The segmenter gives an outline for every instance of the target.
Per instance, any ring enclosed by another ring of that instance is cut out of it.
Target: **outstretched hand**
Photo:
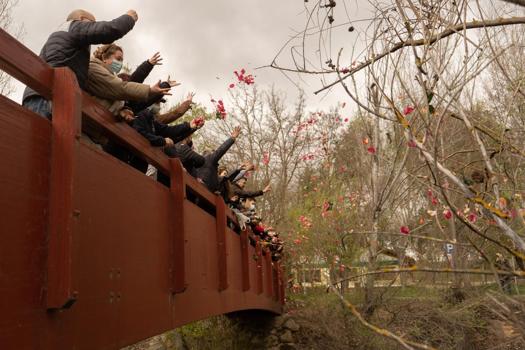
[[[241,132],[241,128],[242,127],[238,126],[236,127],[235,127],[231,134],[231,136],[235,141],[238,138]]]
[[[239,167],[243,170],[250,171],[255,169],[255,165],[250,162],[251,161],[247,161],[245,162]]]
[[[195,93],[193,92],[189,92],[186,98],[187,103],[188,102],[193,103],[193,98],[195,95]]]
[[[170,92],[171,88],[162,88],[160,87],[161,81],[160,79],[156,84],[151,86],[150,89],[150,90],[153,94],[168,95],[172,95]]]
[[[135,118],[133,111],[127,108],[124,108],[119,111],[118,115],[121,119],[121,120],[126,122],[128,123],[132,122]]]
[[[136,23],[138,20],[138,15],[136,11],[134,10],[128,10],[126,14],[133,18]]]
[[[162,62],[163,58],[161,56],[160,52],[156,52],[148,61],[151,65],[155,66],[156,65],[160,65],[164,64]]]
[[[171,87],[175,87],[181,85],[181,83],[176,81],[177,80],[171,80],[169,75],[167,81]]]
[[[204,127],[205,121],[204,117],[201,116],[194,119],[190,122],[190,127],[193,129],[198,129],[202,128],[203,125]]]

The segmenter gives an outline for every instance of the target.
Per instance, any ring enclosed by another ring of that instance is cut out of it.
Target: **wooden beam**
[[[67,68],[56,68],[54,79],[54,87],[51,153],[49,208],[47,284],[47,295],[46,300],[48,309],[58,309],[70,307],[76,299],[75,293],[72,289],[72,245],[74,230],[74,221],[81,213],[74,206],[74,181],[77,168],[78,140],[81,134],[81,100],[80,91],[74,73]]]
[[[226,207],[223,199],[221,195],[216,195],[215,205],[216,207],[216,223],[217,245],[218,270],[219,280],[218,291],[225,291],[228,287],[227,259],[226,234],[227,223],[226,212]]]
[[[171,177],[170,178],[170,188],[172,204],[172,209],[170,215],[172,222],[173,252],[173,256],[171,268],[172,276],[172,293],[181,293],[185,291],[187,287],[185,265],[185,254],[186,246],[185,231],[184,208],[184,203],[186,196],[186,185],[184,179],[184,170],[181,162],[176,158],[169,159]]]
[[[21,82],[30,87],[41,95],[48,99],[52,99],[52,91],[54,74],[53,69],[38,56],[5,31],[0,28],[0,69]]]
[[[248,232],[246,229],[241,231],[240,237],[241,249],[241,257],[242,281],[242,288],[243,292],[250,290],[250,283],[249,260],[249,243]]]

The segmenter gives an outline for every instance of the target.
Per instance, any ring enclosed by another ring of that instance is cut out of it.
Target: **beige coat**
[[[87,91],[97,99],[97,101],[110,110],[114,114],[118,113],[124,105],[124,101],[146,101],[150,96],[150,88],[148,85],[132,82],[127,82],[122,80],[111,71],[108,66],[98,59],[93,57],[90,62],[88,74]]]

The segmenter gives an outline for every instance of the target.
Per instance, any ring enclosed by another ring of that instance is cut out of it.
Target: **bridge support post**
[[[226,231],[227,223],[226,211],[226,207],[223,198],[220,196],[216,196],[216,222],[217,244],[218,270],[219,268],[219,283],[218,290],[222,291],[228,288],[227,263]]]
[[[183,293],[187,287],[185,268],[185,247],[186,243],[185,236],[184,207],[185,194],[184,171],[182,164],[178,159],[170,158],[170,189],[173,209],[170,215],[172,219],[173,244],[172,248],[173,254],[171,261],[172,285],[172,293]]]
[[[256,263],[257,271],[257,294],[262,294],[263,292],[263,274],[262,249],[260,241],[258,237],[257,236],[256,245],[255,249],[256,247],[257,265]]]
[[[266,280],[265,282],[267,291],[266,295],[270,297],[274,296],[273,295],[273,271],[272,266],[271,255],[269,250],[265,248],[264,250],[265,254],[264,256],[266,268]]]
[[[248,232],[245,228],[245,230],[241,231],[240,237],[241,249],[241,257],[242,279],[242,288],[243,292],[248,291],[250,288],[249,257],[249,245]]]
[[[76,301],[77,293],[73,290],[72,281],[73,237],[75,221],[80,215],[80,211],[74,209],[74,180],[76,175],[78,142],[81,136],[81,99],[80,90],[74,73],[67,68],[56,68],[54,72],[53,96],[52,105],[53,109],[49,197],[48,248],[46,305],[48,309],[57,309],[68,308]]]

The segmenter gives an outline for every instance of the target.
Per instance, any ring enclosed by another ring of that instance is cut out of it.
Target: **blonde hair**
[[[113,43],[109,44],[103,45],[97,48],[93,55],[96,58],[103,61],[108,58],[112,56],[115,53],[119,51],[123,52],[123,49],[119,46]]]

